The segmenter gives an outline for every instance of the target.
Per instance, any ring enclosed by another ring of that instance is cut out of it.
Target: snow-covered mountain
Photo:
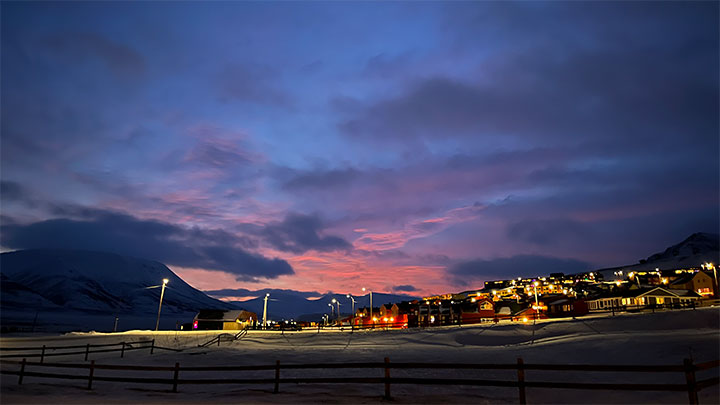
[[[656,266],[662,264],[676,264],[683,267],[691,267],[698,266],[703,263],[709,262],[717,264],[720,253],[720,235],[711,233],[695,233],[680,243],[667,248],[664,252],[654,254],[647,258],[642,264],[655,264]]]
[[[42,249],[10,252],[0,255],[0,271],[2,275],[2,309],[24,309],[30,311],[46,309],[83,311],[87,313],[140,314],[156,313],[161,290],[159,286],[164,278],[169,279],[163,300],[163,313],[182,313],[195,312],[202,308],[215,308],[234,309],[234,305],[212,298],[189,285],[164,265],[158,262],[101,252],[66,250],[49,250]]]
[[[678,244],[669,247],[662,252],[656,253],[651,255],[646,259],[641,259],[638,264],[622,266],[607,269],[597,270],[607,279],[613,279],[625,277],[613,274],[618,270],[623,270],[625,275],[631,271],[653,270],[657,268],[661,270],[683,268],[698,267],[702,264],[710,262],[716,265],[720,264],[720,235],[712,233],[700,233],[693,234]]]
[[[331,310],[328,305],[334,298],[340,302],[340,313],[344,315],[352,313],[352,304],[349,298],[342,294],[326,294],[318,298],[310,299],[290,293],[283,293],[277,292],[270,295],[268,303],[268,319],[286,319],[317,320],[324,314],[330,314]],[[402,301],[417,299],[417,297],[379,293],[373,293],[373,306],[378,308],[380,304],[391,303],[398,303]],[[263,306],[263,296],[249,300],[233,302],[238,306],[243,307],[262,316]],[[369,307],[369,295],[355,297],[355,308]],[[338,306],[334,304],[335,312]]]

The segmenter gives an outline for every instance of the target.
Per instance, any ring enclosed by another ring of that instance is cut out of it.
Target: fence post
[[[44,361],[45,349],[46,351],[46,345],[43,345],[42,348],[40,360],[40,363],[43,363]]]
[[[521,405],[526,405],[525,377],[524,362],[522,358],[517,358],[517,373],[518,383],[519,397],[519,401]]]
[[[152,339],[151,343],[151,347],[150,354],[153,354],[155,345],[155,339]]]
[[[698,405],[698,398],[696,382],[695,375],[695,368],[692,359],[684,359],[684,364],[688,394],[689,405]]]
[[[85,359],[83,360],[87,361],[88,359],[90,345],[89,342],[86,346]]]
[[[88,388],[86,389],[90,390],[92,389],[92,385],[94,373],[94,370],[95,360],[91,360],[88,382]]]
[[[26,363],[26,358],[23,358],[22,361],[20,370],[19,374],[18,385],[22,385],[24,374]]]
[[[173,392],[176,393],[177,393],[177,389],[179,373],[179,362],[176,362],[175,365],[173,380]]]
[[[278,360],[276,361],[275,374],[275,380],[274,391],[273,391],[275,394],[279,392],[279,388],[280,370],[280,361]]]
[[[124,356],[125,347],[125,343],[123,340],[121,350],[121,358],[125,357]]]
[[[390,372],[389,361],[390,363],[389,357],[385,357],[384,360],[385,366],[384,370],[385,386],[385,391],[384,398],[387,399],[391,399],[390,382]]]

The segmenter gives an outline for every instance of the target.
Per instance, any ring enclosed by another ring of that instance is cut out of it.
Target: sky
[[[422,295],[478,289],[484,281],[562,272],[568,273],[632,264],[697,232],[718,232],[720,198],[719,91],[719,4],[715,2],[2,2],[0,245],[3,251],[36,248],[99,250],[162,261],[193,286],[206,291],[223,290],[224,299],[244,298],[264,289],[360,294],[363,287],[373,291]]]

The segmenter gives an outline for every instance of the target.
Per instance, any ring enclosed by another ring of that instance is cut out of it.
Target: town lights
[[[162,303],[164,295],[164,291],[166,286],[169,281],[170,280],[166,278],[162,280],[161,292],[158,311],[156,325],[155,331],[158,331],[159,327],[159,323],[162,305]]]

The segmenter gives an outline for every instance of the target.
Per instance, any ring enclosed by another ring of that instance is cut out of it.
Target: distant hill
[[[71,310],[94,314],[131,314],[136,315],[156,313],[161,289],[151,287],[161,285],[164,278],[169,279],[163,301],[163,313],[191,313],[203,308],[215,308],[234,309],[234,305],[212,298],[189,285],[163,264],[153,261],[100,252],[68,250],[49,250],[42,249],[10,252],[0,254],[0,272],[2,276],[2,293],[1,300],[3,311],[8,309],[32,311],[41,310]]]
[[[619,270],[624,270],[625,274],[630,271],[654,270],[656,267],[662,270],[666,269],[698,267],[702,264],[709,262],[719,265],[720,259],[720,235],[713,233],[705,233],[699,232],[691,235],[680,243],[671,246],[667,248],[662,252],[656,253],[651,255],[645,259],[641,259],[638,264],[634,264],[599,270],[607,280],[615,278],[613,272]]]
[[[272,293],[268,302],[268,319],[290,319],[313,320],[319,319],[324,314],[330,315],[331,310],[328,305],[335,297],[340,303],[340,313],[344,315],[352,312],[351,300],[342,294],[327,294],[315,299],[308,299],[289,292],[287,293]],[[389,303],[395,303],[407,300],[417,299],[417,297],[379,293],[373,293],[373,306],[377,307],[382,304]],[[263,296],[249,300],[232,302],[237,306],[241,306],[262,316],[263,308]],[[369,295],[355,297],[356,303],[356,308],[369,306]]]

